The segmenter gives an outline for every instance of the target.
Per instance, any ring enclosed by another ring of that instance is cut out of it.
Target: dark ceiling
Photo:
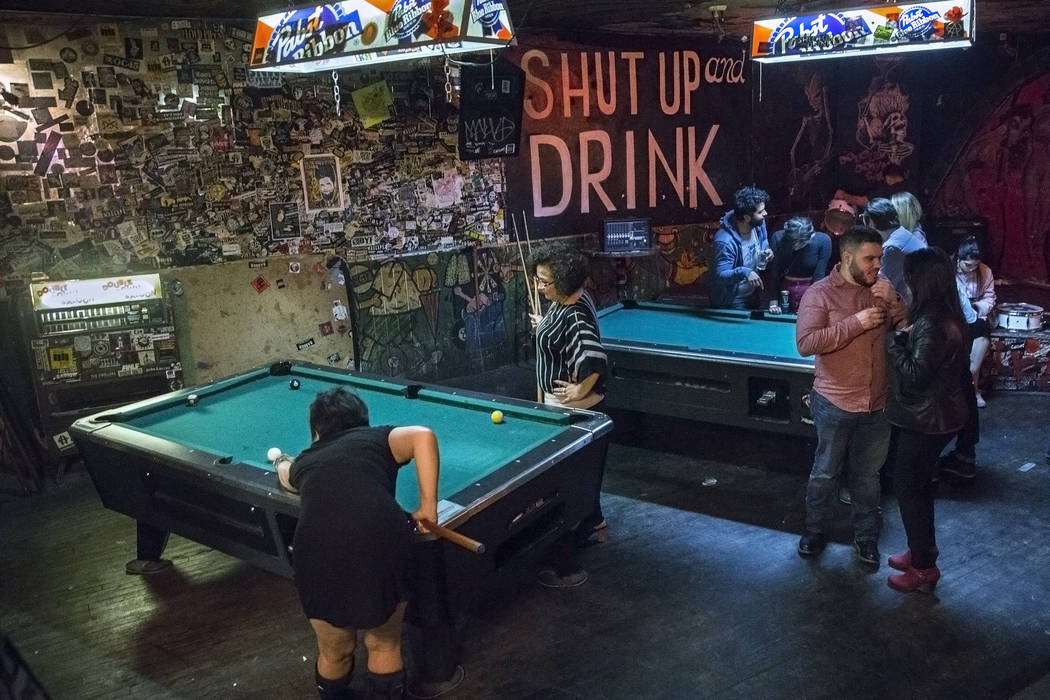
[[[637,34],[717,34],[723,31],[732,36],[748,34],[752,20],[787,14],[804,14],[839,8],[889,4],[888,0],[850,0],[806,2],[795,0],[507,0],[517,29],[551,29],[581,31],[608,31]],[[1,0],[0,9],[30,12],[53,12],[70,14],[72,9],[94,15],[232,19],[254,20],[258,15],[304,5],[309,2],[274,0],[249,0],[243,3],[223,0],[92,0]],[[1050,0],[976,0],[977,32],[1050,32]],[[721,22],[717,23],[709,7],[726,6]]]

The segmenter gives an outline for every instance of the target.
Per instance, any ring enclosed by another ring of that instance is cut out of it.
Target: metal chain
[[[451,81],[451,63],[448,57],[446,55],[444,63],[444,68],[445,82],[444,89],[447,103],[452,104],[453,102],[453,87]]]
[[[334,69],[331,74],[333,82],[333,91],[335,112],[337,116],[341,116],[340,92],[340,88],[338,80],[338,73]]]

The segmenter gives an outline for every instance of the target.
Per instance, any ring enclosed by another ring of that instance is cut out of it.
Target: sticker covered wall
[[[42,22],[18,21],[21,15],[4,13],[0,26],[0,44],[11,48],[0,64],[0,289],[21,290],[34,272],[56,279],[94,277],[324,250],[352,260],[391,255],[410,249],[438,249],[466,241],[497,242],[502,232],[502,175],[498,161],[463,162],[456,159],[458,118],[443,96],[444,77],[437,65],[394,73],[360,70],[339,73],[342,101],[338,107],[331,75],[278,75],[247,70],[252,36],[247,26],[204,20],[78,22],[71,31],[66,16]],[[355,90],[382,84],[390,116],[370,127],[349,97]],[[435,183],[456,183],[456,198],[434,191]]]

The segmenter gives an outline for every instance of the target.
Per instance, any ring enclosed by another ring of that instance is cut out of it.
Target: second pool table
[[[758,311],[699,308],[664,302],[624,302],[599,311],[600,336],[610,358],[610,378],[607,385],[607,405],[614,409],[628,409],[649,414],[674,416],[721,424],[810,437],[814,435],[807,399],[813,385],[814,358],[799,356],[795,344],[795,316],[773,315]]]

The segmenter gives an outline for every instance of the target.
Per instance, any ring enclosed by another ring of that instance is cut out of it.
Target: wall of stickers
[[[358,70],[339,74],[339,109],[330,75],[278,76],[245,70],[247,28],[191,21],[153,23],[59,24],[4,22],[5,46],[17,47],[0,57],[3,109],[0,131],[4,232],[0,255],[6,279],[34,270],[62,276],[116,272],[135,267],[165,267],[324,249],[343,251],[351,257],[452,244],[463,237],[492,242],[501,228],[502,175],[499,160],[466,165],[456,159],[456,113],[445,104],[443,78],[420,70],[380,73]]]
[[[240,262],[240,269],[271,256],[321,256],[342,260],[356,279],[350,299],[363,302],[360,349],[381,358],[369,366],[385,373],[424,372],[423,376],[444,376],[484,355],[492,367],[514,360],[506,353],[514,341],[474,352],[466,317],[494,313],[484,304],[463,302],[459,295],[491,284],[493,271],[503,285],[519,267],[515,248],[500,249],[508,240],[503,218],[504,172],[498,158],[467,163],[456,158],[457,114],[445,101],[445,78],[439,64],[413,64],[402,70],[341,72],[336,87],[330,74],[278,75],[247,71],[250,26],[194,20],[101,21],[75,17],[6,15],[1,27],[0,70],[0,290],[19,295],[34,272],[56,279],[100,276],[146,270],[178,270],[182,267]],[[387,359],[422,334],[392,320],[415,310],[424,314],[425,335],[443,341],[420,350],[421,358]],[[220,266],[212,273],[195,271],[194,287],[236,306]],[[300,339],[290,332],[274,352],[295,356]],[[436,357],[460,347],[459,358],[447,368],[437,368]],[[319,328],[333,319],[328,303],[308,325]],[[495,250],[468,254],[466,246],[493,245]],[[264,303],[261,326],[273,315]],[[273,267],[257,276],[275,278]],[[266,296],[250,285],[245,293]],[[353,359],[340,351],[340,364]],[[415,275],[405,285],[402,273]]]

